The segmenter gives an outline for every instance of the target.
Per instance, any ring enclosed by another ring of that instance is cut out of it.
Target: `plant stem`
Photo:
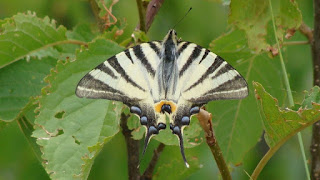
[[[264,167],[270,159],[274,154],[283,144],[284,143],[278,143],[277,145],[272,148],[270,148],[260,161],[256,167],[254,171],[251,176],[251,178],[252,180],[256,180]]]
[[[153,172],[155,168],[157,162],[161,153],[163,150],[165,146],[163,143],[160,143],[156,150],[154,150],[154,153],[152,158],[148,166],[142,176],[141,179],[152,179]]]
[[[131,138],[131,134],[132,130],[129,130],[127,125],[127,121],[130,116],[131,115],[126,115],[125,113],[121,113],[120,126],[121,126],[123,135],[124,135],[127,147],[128,161],[129,180],[138,180],[140,177],[140,172],[138,167],[139,161],[139,141]]]
[[[320,86],[320,0],[314,0],[314,29],[312,38],[311,43],[312,47],[313,69],[314,80],[313,84],[316,86]],[[310,148],[311,156],[312,157],[311,170],[312,179],[317,180],[315,179],[320,180],[320,120],[313,125],[312,136],[312,140]]]
[[[289,41],[287,42],[283,42],[283,46],[292,45],[306,45],[310,44],[309,41]]]
[[[160,9],[164,0],[151,0],[148,5],[147,7],[145,19],[146,19],[146,26],[145,28],[147,33],[149,29],[150,28],[155,16]],[[136,28],[136,29],[140,29],[140,24],[138,24]]]
[[[165,0],[151,0],[151,2],[149,3],[147,7],[146,22],[146,31],[150,30],[148,29],[150,28],[155,16],[159,10],[161,6],[164,1]]]
[[[299,31],[308,38],[309,44],[312,44],[313,40],[313,30],[303,22],[302,23],[299,28]]]
[[[97,0],[89,0],[90,5],[93,13],[98,25],[99,29],[101,33],[104,32],[105,28],[104,25],[104,21],[101,17],[100,19],[99,12],[100,14],[100,9],[96,1]]]
[[[146,11],[142,3],[142,0],[136,0],[136,1],[138,8],[140,24],[140,30],[144,32],[146,32],[146,21],[145,14],[146,16]]]
[[[216,139],[213,131],[212,124],[212,114],[202,109],[200,109],[200,111],[197,115],[198,121],[199,119],[200,124],[203,129],[205,133],[206,141],[214,157],[220,172],[223,179],[224,180],[231,180],[231,175],[229,171],[229,169],[224,159],[222,152]]]
[[[287,73],[279,43],[276,32],[276,28],[275,21],[273,13],[272,5],[271,0],[269,0],[270,11],[272,20],[273,28],[274,33],[276,41],[280,59],[281,67],[283,74],[283,78],[285,82],[285,86],[286,88],[290,107],[294,106],[294,103],[289,81]],[[261,160],[257,166],[255,170],[252,175],[252,178],[255,179],[257,178],[263,168],[273,155],[280,147],[279,145],[279,147],[275,147],[270,149]],[[299,144],[301,149],[305,167],[306,172],[307,176],[307,179],[310,179],[309,170],[308,171],[308,166],[304,150],[303,148],[304,148],[302,139],[301,134],[300,132],[296,133],[298,134]]]

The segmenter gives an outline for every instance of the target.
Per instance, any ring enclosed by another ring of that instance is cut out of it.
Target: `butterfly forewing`
[[[186,57],[180,57],[177,59],[179,67],[181,94],[183,98],[193,103],[198,104],[204,104],[208,102],[213,100],[230,99],[240,99],[245,97],[248,95],[248,91],[247,84],[244,78],[230,65],[220,57],[206,49],[192,43],[190,43],[188,49],[194,53]]]
[[[150,47],[148,43],[144,43],[128,49],[110,58],[96,67],[82,78],[77,87],[76,92],[77,96],[82,97],[97,99],[99,98],[120,101],[126,103],[130,103],[143,100],[150,98],[150,93],[151,89],[154,85],[154,76],[155,70],[160,61],[156,52]],[[146,61],[146,54],[150,58]]]

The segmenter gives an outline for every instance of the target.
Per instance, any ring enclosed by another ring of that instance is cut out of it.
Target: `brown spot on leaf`
[[[255,91],[255,96],[257,100],[260,100],[261,98],[257,92],[256,88]]]
[[[270,52],[271,52],[273,56],[277,56],[279,53],[278,48],[272,47],[274,46],[270,46],[266,49]]]
[[[121,35],[123,34],[123,30],[121,29],[119,30],[117,30],[114,36],[116,37],[114,38],[116,38]]]
[[[291,29],[287,29],[287,34],[286,32],[285,38],[288,39],[290,38],[295,34],[296,30],[297,29],[292,28]]]

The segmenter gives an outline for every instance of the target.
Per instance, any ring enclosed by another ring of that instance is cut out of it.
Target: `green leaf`
[[[0,131],[5,128],[8,124],[7,122],[1,121],[0,122]]]
[[[27,14],[20,13],[12,17],[5,20],[4,21],[0,30],[0,68],[2,68],[7,65],[25,57],[30,55],[34,52],[54,45],[67,39],[65,35],[66,29],[62,26],[56,27],[55,22],[47,17],[43,19],[36,17],[35,13],[28,12]]]
[[[226,6],[230,5],[230,1],[232,0],[211,0],[209,1],[221,3],[222,5]]]
[[[187,148],[191,148],[201,144],[202,142],[203,141],[198,141],[201,137],[202,128],[201,128],[198,120],[194,117],[192,117],[191,121],[189,126],[185,127],[183,131],[183,135],[184,147]],[[169,128],[165,128],[167,129],[160,131],[158,135],[154,137],[153,138],[158,141],[163,143],[166,145],[174,145],[179,146],[179,142],[177,136],[171,133],[173,132]],[[168,122],[166,127],[170,127],[169,126]]]
[[[316,103],[320,104],[320,88],[318,86],[314,86],[309,93],[309,95],[308,93],[302,103],[302,107],[312,108],[312,103]]]
[[[7,122],[15,120],[22,109],[28,102],[30,97],[40,95],[41,91],[41,88],[45,86],[43,79],[49,73],[51,68],[55,66],[57,60],[51,57],[47,57],[40,60],[32,58],[28,61],[24,60],[19,61],[9,65],[4,68],[0,69],[0,116],[0,120],[7,121]]]
[[[199,124],[198,120],[194,117],[193,117],[189,126],[186,127],[183,132],[184,147],[187,148],[191,148],[201,144],[203,142],[198,140],[202,137],[202,133],[201,135],[202,129]],[[129,118],[128,123],[128,128],[132,130],[132,138],[136,140],[139,140],[143,138],[146,131],[146,128],[140,124],[140,119],[133,115]],[[161,130],[157,136],[152,137],[152,139],[154,139],[166,145],[172,145],[179,146],[179,142],[176,135],[172,134],[172,132],[169,128],[164,129],[166,130]],[[167,127],[169,127],[169,122],[168,124],[167,122]]]
[[[145,34],[145,32],[138,30],[133,32],[133,36],[132,37],[135,43],[142,42],[148,42],[149,40],[148,36]]]
[[[97,34],[93,33],[92,27],[88,24],[79,24],[81,25],[77,25],[72,31],[68,31],[66,34],[66,35],[68,38],[69,39],[80,40],[78,41],[88,42],[92,41]],[[96,33],[99,30],[95,30]]]
[[[237,30],[226,34],[215,40],[210,45],[210,50],[211,50],[223,58],[240,72],[247,81],[249,86],[249,96],[242,100],[231,100],[215,101],[210,103],[206,106],[208,111],[212,113],[213,117],[213,125],[216,136],[226,161],[236,164],[241,162],[244,156],[258,141],[262,133],[261,117],[255,100],[253,87],[250,82],[255,81],[259,81],[268,84],[269,90],[279,97],[282,97],[282,83],[280,73],[278,69],[280,66],[279,61],[270,59],[266,53],[260,54],[256,54],[248,48],[247,40],[243,31]]]
[[[314,103],[312,104],[312,108],[306,108],[302,107],[297,111],[289,109],[290,108],[282,109],[279,107],[277,99],[273,98],[268,92],[267,93],[261,84],[253,81],[253,83],[255,90],[257,101],[263,121],[265,132],[265,139],[270,148],[281,145],[291,137],[303,129],[311,125],[320,119],[320,104]],[[318,92],[312,92],[312,96],[318,96]]]
[[[123,49],[113,42],[102,39],[98,39],[90,44],[88,49],[82,48],[77,54],[77,60],[72,62],[67,61],[66,63],[59,61],[56,68],[46,80],[49,84],[42,92],[42,96],[39,100],[40,105],[39,114],[35,122],[36,126],[33,136],[37,138],[37,142],[40,146],[43,154],[42,157],[45,161],[44,165],[47,172],[52,179],[69,179],[73,178],[86,179],[88,176],[94,159],[100,151],[104,143],[111,139],[119,130],[119,116],[122,105],[105,100],[95,100],[83,99],[76,97],[75,92],[76,85],[85,74],[102,62]]]
[[[201,168],[201,166],[198,158],[194,156],[195,152],[191,149],[186,149],[186,157],[190,166],[189,168],[186,168],[183,160],[181,156],[180,152],[176,146],[165,146],[165,147],[160,157],[156,167],[154,173],[153,179],[176,179],[174,180],[181,179],[185,179],[192,174]]]
[[[268,32],[266,27],[271,26],[271,16],[269,2],[266,0],[232,0],[230,5],[230,9],[229,22],[233,24],[238,28],[245,31],[248,39],[248,43],[250,48],[257,51],[266,50],[271,46],[273,41],[268,42],[268,36],[274,37],[272,31]],[[300,11],[296,2],[291,0],[272,0],[272,4],[274,11],[273,10],[276,21],[277,31],[277,36],[282,42],[285,32],[288,31],[289,35],[293,35],[292,33],[297,29],[298,29],[302,21],[302,16]]]
[[[34,130],[34,124],[35,116],[34,109],[37,107],[36,100],[32,98],[29,102],[24,108],[20,114],[20,117],[17,118],[17,122],[22,132],[26,138],[32,148],[32,149],[36,156],[40,163],[41,161],[42,163],[40,147],[37,145],[36,140],[34,137],[31,137],[32,133]]]
[[[193,117],[189,126],[185,127],[183,133],[184,147],[187,148],[191,148],[199,145],[203,142],[198,140],[204,135],[202,133],[201,135],[202,129],[200,126],[199,121],[194,117]],[[146,128],[140,124],[140,120],[135,115],[131,115],[131,116],[128,120],[127,124],[129,129],[132,130],[132,138],[136,140],[139,140],[143,138],[145,133],[146,133]],[[166,145],[172,145],[179,146],[179,142],[177,136],[173,134],[170,128],[166,128],[166,129],[160,131],[158,135],[152,137],[152,139],[154,139]],[[169,120],[167,117],[167,124],[166,122],[167,127],[169,127]],[[128,108],[127,107],[124,111],[129,112]]]
[[[146,128],[143,126],[142,126],[138,117],[132,114],[131,115],[128,120],[127,123],[128,129],[133,130],[131,133],[132,134],[132,138],[135,140],[139,140],[143,138],[146,131]],[[128,109],[127,107],[126,109]],[[127,112],[126,114],[128,114]]]

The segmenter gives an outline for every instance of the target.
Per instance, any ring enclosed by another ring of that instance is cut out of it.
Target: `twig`
[[[216,139],[213,131],[212,124],[212,114],[202,109],[200,109],[200,111],[197,115],[198,121],[199,119],[200,124],[203,129],[204,130],[207,143],[214,157],[221,174],[223,179],[226,180],[231,180],[231,176],[229,170],[225,161],[223,157],[223,155]]]
[[[311,42],[312,47],[313,69],[314,78],[314,82],[313,82],[315,86],[320,86],[320,21],[320,0],[314,0],[314,25],[313,38],[309,40]],[[311,155],[312,159],[311,168],[311,178],[314,180],[319,180],[320,178],[320,120],[313,125],[312,140],[310,148]]]
[[[150,28],[155,16],[159,10],[164,1],[165,0],[152,0],[148,5],[147,9],[146,20],[146,31],[150,30],[148,29]]]
[[[97,0],[89,0],[89,3],[91,7],[93,13],[98,25],[99,29],[101,33],[104,32],[105,29],[104,24],[105,23],[103,19],[101,19],[99,15],[100,11],[101,10],[96,1]]]
[[[142,0],[136,0],[137,6],[138,6],[139,18],[139,25],[140,23],[139,29],[144,32],[148,32],[146,30],[146,19],[145,14],[146,16],[146,10],[142,3]]]
[[[152,158],[148,166],[142,176],[141,179],[152,179],[153,172],[155,168],[157,162],[161,153],[163,150],[165,146],[163,143],[160,143],[158,147],[154,151],[153,157]]]
[[[313,30],[303,22],[299,28],[299,31],[308,38],[309,43],[311,44],[313,41]]]
[[[109,8],[111,9],[108,9],[108,6],[107,8],[103,0],[100,0],[100,4],[101,3],[103,7],[106,11],[107,12],[102,19],[105,21],[104,26],[105,29],[107,29],[112,25],[116,24],[117,23],[117,19],[112,13],[112,7],[120,0],[113,0],[112,3]],[[110,21],[110,16],[113,20],[113,22]]]
[[[307,45],[311,43],[308,41],[289,41],[287,42],[283,42],[282,46],[283,44],[283,46],[294,45]]]
[[[125,115],[127,114],[123,113],[121,115],[120,123],[121,121],[120,126],[121,126],[123,135],[124,135],[127,147],[128,159],[128,163],[129,179],[132,180],[138,180],[140,177],[140,172],[138,168],[139,160],[139,141],[131,138],[131,134],[132,130],[129,130],[127,125],[127,121],[130,116],[131,115]]]
[[[147,7],[146,16],[145,15],[146,22],[145,29],[147,33],[149,29],[150,28],[155,16],[161,7],[162,3],[163,5],[164,0],[151,0]],[[140,23],[139,23],[136,28],[136,29],[140,29]]]

